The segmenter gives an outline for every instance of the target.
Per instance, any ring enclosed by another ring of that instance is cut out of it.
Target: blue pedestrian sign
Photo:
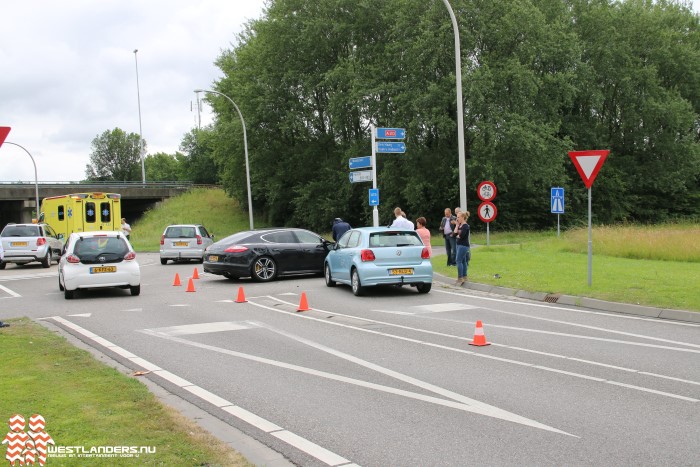
[[[556,214],[564,214],[564,188],[558,187],[551,187],[551,213]]]
[[[406,147],[405,143],[401,142],[376,142],[376,153],[406,153]]]
[[[378,206],[379,204],[379,190],[377,189],[369,189],[369,205],[372,206]]]
[[[371,167],[371,156],[362,157],[352,158],[349,159],[349,168],[352,169],[367,168]]]
[[[376,139],[405,139],[405,129],[401,128],[376,128]]]

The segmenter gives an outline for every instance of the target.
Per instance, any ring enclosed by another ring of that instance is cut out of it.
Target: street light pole
[[[137,55],[138,49],[134,49],[133,53],[135,57],[136,70],[137,90],[138,107],[139,123],[139,133],[140,141],[139,148],[141,163],[142,183],[145,183],[145,167],[143,150],[144,148],[143,144],[141,112],[140,101],[139,79],[138,72],[138,64]]]
[[[35,178],[35,186],[36,208],[36,213],[37,221],[39,218],[39,212],[40,208],[38,190],[38,180],[37,169],[35,161],[33,157],[29,151],[21,145],[7,141],[5,141],[4,144],[10,144],[19,147],[27,153],[31,159],[34,166]]]
[[[443,1],[449,12],[452,23],[454,33],[455,51],[456,75],[457,111],[458,133],[459,182],[460,198],[460,205],[463,210],[467,210],[466,177],[465,154],[464,129],[463,107],[462,86],[461,59],[461,52],[459,31],[456,17],[452,8],[447,0]]]
[[[253,230],[254,228],[253,211],[251,189],[250,181],[249,164],[248,151],[246,127],[243,117],[238,107],[232,99],[226,95],[220,92],[212,90],[195,89],[195,94],[200,92],[217,94],[226,98],[233,106],[237,112],[242,123],[244,142],[244,148],[246,171],[247,191],[249,215],[249,219],[250,229]]]

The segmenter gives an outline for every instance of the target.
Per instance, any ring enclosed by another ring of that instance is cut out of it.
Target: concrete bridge
[[[130,223],[139,218],[148,209],[167,198],[181,194],[192,188],[204,186],[185,182],[39,182],[38,184],[26,182],[0,182],[0,231],[8,222],[27,223],[36,217],[36,191],[38,186],[38,194],[40,202],[43,198],[74,193],[93,192],[108,192],[121,194],[122,204],[122,216],[128,219]]]

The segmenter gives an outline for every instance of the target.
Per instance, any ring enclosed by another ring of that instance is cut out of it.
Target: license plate
[[[210,255],[208,258],[209,261],[212,262],[217,262],[219,258],[217,257],[219,256]]]
[[[90,269],[90,273],[92,274],[105,273],[113,273],[117,271],[117,270],[116,266],[106,266],[102,267],[91,267]]]
[[[413,275],[414,271],[412,268],[398,268],[396,269],[390,269],[389,272],[390,275]]]
[[[179,241],[181,242],[174,242],[174,246],[177,247],[185,247],[189,246],[189,242],[185,242]]]
[[[11,246],[14,247],[24,247],[28,246],[28,242],[11,242]]]

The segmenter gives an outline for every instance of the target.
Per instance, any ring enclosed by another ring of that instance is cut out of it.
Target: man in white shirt
[[[400,207],[396,207],[394,211],[396,218],[390,226],[390,228],[395,228],[415,230],[414,224],[405,217],[405,213],[402,211]]]

